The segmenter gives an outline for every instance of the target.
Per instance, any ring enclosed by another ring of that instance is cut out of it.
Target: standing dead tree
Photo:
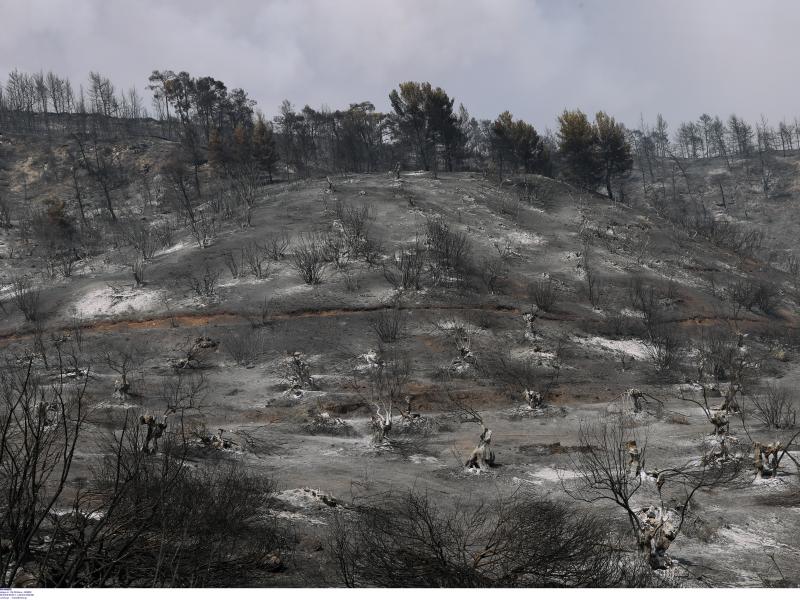
[[[454,392],[446,385],[445,390],[451,413],[461,422],[469,422],[478,424],[481,431],[477,445],[470,454],[464,464],[465,467],[484,471],[494,466],[495,460],[495,454],[491,447],[492,432],[486,425],[480,412],[471,406],[462,394]]]
[[[111,147],[102,145],[97,135],[97,131],[93,128],[90,139],[86,140],[85,136],[77,134],[73,136],[78,148],[81,166],[98,185],[102,191],[106,208],[112,221],[116,221],[117,217],[114,208],[113,192],[125,182],[125,172],[121,163],[115,155]],[[77,190],[76,182],[76,195],[80,194]]]
[[[720,407],[712,407],[709,403],[710,389],[701,385],[700,388],[702,400],[697,400],[692,393],[687,394],[682,387],[680,391],[680,400],[697,405],[703,412],[708,421],[714,428],[712,434],[718,436],[727,436],[730,429],[730,420],[728,411]]]
[[[441,321],[430,321],[433,328],[444,336],[454,347],[457,353],[457,357],[452,360],[451,366],[457,373],[477,364],[475,356],[473,352],[475,339],[480,330],[471,323],[464,321],[453,315]]]
[[[48,587],[165,587],[243,584],[254,569],[274,570],[281,567],[282,534],[269,519],[254,516],[260,510],[270,510],[272,488],[271,482],[244,473],[238,464],[210,469],[190,468],[186,461],[187,444],[165,434],[164,451],[159,453],[141,452],[142,440],[146,433],[138,421],[127,414],[121,430],[109,440],[105,458],[93,469],[88,483],[76,490],[73,498],[51,512],[38,530],[40,540],[27,555],[23,573],[37,585]]]
[[[129,396],[134,395],[131,389],[131,378],[141,367],[141,358],[143,353],[143,349],[134,344],[110,344],[101,350],[100,355],[100,360],[106,364],[109,368],[119,376],[114,383],[114,394],[118,399],[125,401]]]
[[[201,204],[201,200],[196,187],[192,189],[192,176],[186,167],[183,157],[176,153],[163,163],[161,171],[166,181],[170,184],[172,200],[180,215],[188,225],[192,235],[200,248],[205,248],[211,245],[217,232],[216,215],[207,215]]]
[[[509,353],[499,350],[482,354],[480,365],[481,373],[489,379],[502,385],[507,389],[510,396],[515,399],[521,399],[532,409],[544,408],[547,390],[541,390],[540,382],[546,377],[547,372],[545,368],[539,367],[535,359],[529,355],[514,359]]]
[[[737,396],[741,395],[759,361],[744,345],[743,336],[734,329],[727,332],[720,330],[702,331],[698,348],[697,372],[704,399],[702,406],[708,415],[712,412],[721,412],[727,414],[740,412]],[[721,396],[721,405],[710,409],[708,403],[708,397],[712,395]],[[709,375],[714,382],[710,385],[703,380]],[[726,387],[720,384],[726,381],[729,383]]]
[[[404,397],[406,386],[410,377],[411,365],[408,355],[395,348],[388,350],[381,349],[363,366],[357,367],[354,371],[352,387],[365,403],[373,407],[374,413],[372,417],[373,443],[377,446],[391,447],[392,441],[389,436],[393,426],[394,410],[399,409],[400,401]]]
[[[642,556],[652,569],[664,569],[672,564],[667,551],[680,532],[693,497],[701,489],[711,487],[730,475],[724,468],[715,465],[688,463],[682,466],[650,471],[654,477],[655,492],[645,487],[648,478],[644,476],[647,441],[639,436],[636,430],[628,426],[623,419],[606,421],[597,425],[580,425],[579,444],[585,451],[569,457],[577,477],[568,484],[562,478],[562,484],[567,494],[576,499],[591,503],[601,501],[611,502],[621,509],[626,516],[632,533]],[[673,507],[666,506],[661,491],[668,483],[680,499]],[[638,497],[648,492],[644,506],[637,506]]]
[[[778,476],[780,465],[784,457],[788,457],[800,470],[800,462],[788,451],[800,435],[800,430],[794,424],[790,427],[782,429],[780,435],[772,434],[768,443],[754,438],[754,434],[748,426],[745,412],[741,411],[740,415],[742,427],[752,446],[753,452],[753,466],[756,478],[774,477]],[[760,414],[758,418],[763,420],[764,415]]]
[[[77,379],[67,379],[63,363],[58,371],[62,374],[53,382],[48,384],[34,368],[32,358],[23,363],[7,363],[0,374],[0,491],[0,536],[4,544],[0,557],[0,587],[6,588],[18,585],[20,577],[29,576],[27,565],[34,557],[36,539],[45,527],[52,512],[62,500],[70,480],[70,471],[81,431],[88,415],[86,388],[89,380],[88,366]],[[57,358],[61,364],[60,351]]]

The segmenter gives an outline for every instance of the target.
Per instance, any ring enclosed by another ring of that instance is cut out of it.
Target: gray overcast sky
[[[726,116],[733,111],[753,121],[763,113],[773,122],[800,114],[796,103],[798,86],[797,61],[800,56],[800,2],[793,0],[656,0],[401,0],[213,0],[0,0],[0,82],[12,68],[30,71],[51,69],[79,83],[91,69],[109,76],[119,88],[135,85],[142,94],[152,69],[186,70],[195,75],[212,75],[232,87],[244,87],[266,115],[274,115],[284,97],[299,105],[342,107],[353,101],[372,100],[380,110],[388,107],[387,93],[402,80],[426,80],[442,87],[478,117],[492,117],[507,109],[544,129],[566,107],[578,107],[590,113],[601,108],[634,127],[642,112],[651,122],[658,111],[673,125],[704,112]]]

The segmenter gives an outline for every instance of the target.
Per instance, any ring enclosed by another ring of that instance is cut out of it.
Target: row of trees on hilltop
[[[681,122],[675,133],[675,148],[680,155],[686,158],[741,156],[748,156],[759,151],[782,151],[784,155],[788,152],[800,147],[800,122],[796,118],[792,123],[784,119],[779,122],[777,129],[772,127],[763,115],[754,127],[733,113],[726,121],[722,121],[718,116],[712,117],[704,112],[696,122]]]
[[[443,89],[426,82],[404,82],[389,93],[390,112],[383,113],[368,101],[353,103],[342,109],[295,108],[287,99],[272,120],[256,110],[255,103],[242,88],[229,89],[224,82],[210,76],[196,77],[185,71],[154,70],[146,86],[153,95],[152,119],[135,88],[121,93],[108,78],[92,71],[86,85],[73,86],[69,79],[50,72],[28,74],[14,70],[0,89],[0,127],[4,131],[27,133],[69,133],[99,141],[126,135],[159,135],[181,143],[182,160],[193,166],[197,188],[199,168],[208,161],[220,174],[257,170],[263,178],[271,181],[280,162],[286,177],[304,177],[323,172],[370,172],[400,168],[430,171],[480,170],[494,173],[501,179],[520,172],[562,176],[589,190],[603,189],[613,198],[613,181],[629,172],[636,155],[644,176],[653,175],[655,165],[664,158],[724,158],[729,164],[734,157],[800,149],[800,122],[782,120],[775,129],[763,118],[753,126],[734,114],[726,120],[703,113],[696,122],[682,122],[673,132],[660,114],[654,124],[629,129],[602,111],[591,120],[581,110],[567,110],[559,116],[556,134],[540,134],[533,125],[505,111],[494,119],[477,119]]]
[[[107,133],[139,135],[152,132],[145,129],[149,116],[143,99],[134,87],[121,91],[108,78],[97,72],[90,72],[86,85],[74,86],[68,78],[50,72],[27,73],[14,70],[9,74],[4,86],[0,84],[0,127],[4,131],[23,133],[85,133],[91,129],[102,130]]]

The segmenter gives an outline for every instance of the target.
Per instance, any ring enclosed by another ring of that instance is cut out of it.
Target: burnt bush
[[[774,313],[779,301],[780,289],[778,286],[772,283],[763,281],[755,284],[753,291],[754,301],[755,305],[765,314],[770,315]]]
[[[317,236],[302,236],[296,246],[293,255],[293,265],[303,281],[308,284],[315,285],[321,283],[326,258],[324,244],[324,240]]]
[[[396,305],[389,309],[380,311],[370,319],[370,325],[373,330],[381,342],[390,343],[397,341],[403,335],[407,322],[407,318],[400,305]]]
[[[197,273],[189,273],[182,278],[190,291],[200,298],[208,299],[213,298],[216,294],[220,272],[214,268],[206,261],[201,272]]]
[[[795,426],[797,419],[797,410],[792,400],[792,395],[789,389],[780,386],[770,385],[758,394],[751,396],[752,414],[756,420],[769,429],[787,429]]]
[[[429,250],[430,266],[436,281],[449,274],[464,275],[469,270],[470,262],[470,246],[467,237],[464,233],[453,231],[443,219],[428,219],[426,223],[426,244]]]
[[[36,289],[30,279],[26,278],[18,278],[12,281],[12,301],[23,314],[26,321],[33,322],[37,321],[42,317],[41,308],[40,291]]]
[[[264,241],[263,248],[265,248],[268,258],[273,261],[278,261],[285,257],[285,254],[290,242],[288,235],[284,233],[268,235]]]
[[[263,329],[250,327],[237,331],[231,331],[222,338],[222,346],[229,356],[235,361],[237,365],[244,366],[251,365],[259,361],[266,349],[266,337]]]
[[[685,343],[684,339],[676,325],[671,323],[659,323],[652,326],[649,331],[649,336],[645,343],[646,348],[651,359],[652,364],[659,371],[668,371],[677,366],[679,360]]]
[[[586,289],[588,298],[593,308],[599,308],[601,300],[605,294],[606,290],[605,282],[600,277],[595,270],[587,265],[585,272]]]
[[[80,485],[72,486],[76,476],[71,470],[78,442],[86,433],[90,411],[85,399],[85,374],[73,382],[48,383],[30,362],[3,370],[0,380],[0,441],[7,452],[0,454],[0,537],[4,542],[0,557],[0,586],[9,587],[23,582],[40,587],[141,587],[238,586],[257,583],[259,574],[282,567],[287,538],[268,513],[273,501],[272,481],[246,473],[237,462],[223,463],[208,469],[188,464],[182,418],[177,423],[162,421],[160,451],[146,451],[152,430],[143,415],[127,414],[101,446],[105,456],[81,474]]]
[[[386,280],[397,290],[403,291],[410,290],[419,290],[422,286],[422,275],[425,264],[425,257],[421,245],[417,242],[413,245],[401,248],[395,252],[394,260],[383,263],[383,273]]]
[[[501,292],[503,286],[503,282],[508,272],[506,267],[502,260],[485,258],[480,262],[480,272],[481,278],[489,293],[493,294]]]
[[[413,491],[381,499],[381,506],[360,506],[350,514],[337,513],[333,518],[328,544],[341,582],[350,587],[518,587],[645,586],[655,581],[646,569],[627,560],[607,542],[609,533],[605,523],[593,517],[577,513],[569,507],[545,500],[517,499],[472,505],[458,499],[449,506],[438,505],[424,492]]]
[[[558,289],[551,279],[535,282],[530,285],[528,290],[530,299],[538,308],[547,312],[552,312],[558,300],[559,296]]]

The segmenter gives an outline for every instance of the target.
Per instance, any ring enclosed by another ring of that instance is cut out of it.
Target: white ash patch
[[[439,321],[436,324],[437,329],[445,331],[456,331],[461,330],[472,329],[476,328],[473,325],[455,318]]]
[[[510,356],[514,358],[547,361],[551,361],[556,358],[554,353],[536,349],[536,347],[523,347],[511,349],[509,352]]]
[[[408,457],[410,461],[415,464],[436,464],[440,462],[438,458],[431,456],[416,455],[412,455]]]
[[[157,251],[154,256],[156,257],[169,254],[183,250],[189,247],[195,245],[188,241],[181,241],[167,248]]]
[[[296,295],[309,295],[309,293],[315,293],[315,286],[308,284],[304,283],[300,283],[295,285],[290,286],[277,291],[277,294],[282,295],[280,296],[287,295],[291,296]]]
[[[737,548],[746,548],[750,549],[779,548],[789,550],[796,554],[796,550],[769,537],[764,535],[763,532],[752,532],[738,525],[730,524],[723,527],[718,530],[718,535],[728,540]]]
[[[618,354],[622,354],[636,358],[638,360],[647,360],[650,356],[646,345],[640,340],[636,339],[618,340],[614,340],[598,336],[593,336],[587,338],[573,337],[573,342],[579,345],[587,346]]]
[[[533,407],[528,404],[520,404],[503,412],[510,418],[515,419],[534,418],[565,417],[567,413],[566,409],[563,407],[551,406],[547,405],[538,407]]]
[[[531,232],[519,231],[513,231],[506,234],[505,239],[514,244],[527,246],[532,245],[540,245],[544,244],[544,239],[540,236]]]
[[[76,514],[76,513],[91,520],[100,520],[106,515],[105,511],[101,510],[85,511],[81,510],[75,511],[74,509],[58,508],[54,508],[49,512],[56,516],[67,516]]]
[[[345,454],[344,448],[339,447],[334,449],[327,449],[322,451],[321,454],[323,456],[341,456]]]
[[[533,472],[529,472],[526,474],[538,481],[534,482],[540,485],[541,481],[556,482],[567,479],[574,479],[579,477],[579,474],[575,471],[563,469],[558,469],[550,467],[544,467]]]
[[[314,525],[326,525],[326,522],[300,513],[281,510],[269,510],[268,514],[277,518],[297,522],[303,522]]]
[[[278,500],[290,506],[301,509],[332,508],[341,504],[330,495],[318,489],[310,488],[295,488],[280,491],[273,496]]]
[[[757,476],[753,481],[753,485],[762,486],[771,488],[775,488],[784,487],[790,485],[786,481],[779,476],[765,477]]]
[[[218,284],[218,288],[229,288],[248,285],[256,285],[269,282],[272,278],[240,277],[242,278],[232,278]]]
[[[141,405],[133,403],[123,402],[117,402],[105,400],[97,403],[96,406],[97,408],[110,409],[120,409],[127,410],[137,408],[141,408]]]
[[[382,367],[384,363],[383,359],[379,356],[378,352],[373,349],[370,349],[365,353],[358,356],[361,362],[354,368],[359,372],[368,371]]]
[[[158,305],[162,297],[161,293],[157,290],[150,290],[130,288],[115,290],[109,287],[92,289],[73,305],[76,316],[84,318],[102,315],[118,315],[126,313],[143,312],[153,309]]]

